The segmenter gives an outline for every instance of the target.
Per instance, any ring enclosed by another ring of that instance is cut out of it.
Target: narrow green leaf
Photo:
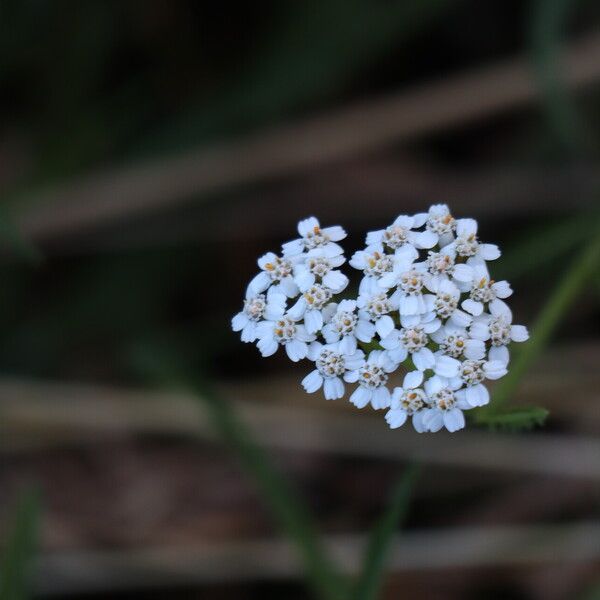
[[[354,600],[374,600],[378,595],[382,583],[386,561],[394,534],[407,514],[410,498],[417,472],[414,466],[407,469],[394,488],[388,508],[372,531],[365,554],[361,573],[355,587],[353,596]]]
[[[24,600],[30,597],[29,590],[32,560],[37,542],[40,506],[38,493],[34,491],[24,494],[17,507],[13,525],[6,544],[3,549],[3,557],[0,569],[0,600]]]
[[[499,410],[491,414],[483,415],[479,418],[479,423],[487,426],[493,430],[500,429],[515,432],[532,429],[534,427],[543,425],[549,413],[546,409],[540,407],[530,406],[524,406],[503,410]]]
[[[534,362],[544,350],[569,307],[584,287],[592,283],[600,258],[600,236],[596,234],[592,236],[592,240],[583,251],[571,264],[543,309],[532,330],[531,338],[521,349],[514,360],[508,375],[501,380],[494,390],[492,402],[487,406],[476,411],[476,422],[484,424],[489,415],[497,413],[499,409],[505,405],[520,383],[522,378]]]
[[[166,350],[145,348],[135,359],[143,372],[162,385],[187,389],[206,410],[214,428],[223,440],[236,455],[242,466],[254,481],[264,501],[270,509],[280,527],[295,545],[302,560],[308,581],[317,596],[324,600],[347,600],[347,583],[322,546],[317,529],[309,512],[296,492],[274,466],[269,457],[253,438],[252,434],[235,413],[230,404],[221,397],[207,381],[188,375],[186,368]]]

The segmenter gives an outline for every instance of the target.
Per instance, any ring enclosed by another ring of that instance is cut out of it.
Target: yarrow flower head
[[[298,223],[299,238],[283,244],[281,255],[270,252],[258,259],[259,272],[248,284],[242,310],[233,317],[232,326],[244,342],[255,343],[263,356],[275,354],[281,345],[292,362],[306,359],[314,365],[300,382],[307,393],[321,391],[328,401],[345,397],[348,385],[354,387],[348,398],[358,408],[386,409],[385,420],[393,430],[410,421],[417,432],[456,431],[466,426],[464,412],[489,403],[490,395],[485,382],[501,378],[507,373],[510,360],[509,344],[528,340],[527,328],[513,324],[512,312],[505,301],[513,292],[508,282],[492,279],[487,264],[501,256],[497,245],[481,242],[476,220],[455,218],[446,204],[435,204],[425,213],[398,216],[390,226],[366,234],[366,248],[355,252],[348,264],[362,273],[357,298],[342,297],[350,281],[340,269],[345,263],[344,250],[339,244],[347,235],[341,226],[322,227],[314,216]]]

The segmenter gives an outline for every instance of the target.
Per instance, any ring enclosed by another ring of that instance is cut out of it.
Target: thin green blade
[[[373,600],[377,597],[382,583],[386,561],[394,534],[407,514],[410,498],[417,472],[416,466],[408,468],[394,488],[388,509],[373,530],[369,540],[363,562],[362,570],[355,587],[353,596],[354,600]]]
[[[30,491],[23,496],[18,505],[14,519],[14,523],[5,547],[0,570],[0,600],[24,600],[30,596],[29,592],[31,580],[31,565],[37,543],[39,524],[40,503],[38,492]]]

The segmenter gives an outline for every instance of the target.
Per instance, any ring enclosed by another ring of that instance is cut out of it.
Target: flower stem
[[[597,268],[600,257],[600,236],[596,228],[591,241],[584,250],[582,254],[576,258],[544,307],[533,328],[531,338],[518,355],[513,364],[509,373],[494,390],[493,402],[485,408],[477,410],[475,422],[484,423],[488,417],[498,411],[511,397],[527,371],[545,348],[568,308]]]

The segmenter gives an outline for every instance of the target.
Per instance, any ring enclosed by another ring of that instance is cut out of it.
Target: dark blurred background
[[[389,431],[381,416],[304,394],[299,385],[307,364],[290,365],[280,353],[267,361],[229,329],[260,255],[294,236],[297,219],[314,214],[325,224],[343,224],[350,234],[344,245],[349,254],[362,246],[364,232],[384,227],[399,213],[424,211],[432,203],[447,202],[456,216],[478,218],[482,237],[504,248],[492,275],[513,282],[515,321],[531,325],[586,243],[598,235],[598,144],[600,140],[600,4],[596,2],[472,0],[244,2],[1,0],[0,5],[0,167],[2,252],[0,258],[0,541],[5,540],[19,492],[32,483],[42,490],[42,525],[34,588],[37,598],[308,598],[298,562],[233,453],[218,441],[197,398],[159,385],[152,364],[174,360],[195,372],[208,374],[312,508],[325,538],[347,570],[355,570],[366,531],[383,508],[393,480],[405,464],[417,458],[423,467],[406,525],[394,543],[383,598],[549,600],[591,598],[600,584],[600,501],[598,271],[587,278],[512,401],[543,406],[551,413],[543,429],[516,433],[471,428],[456,435],[419,436],[408,430]]]

